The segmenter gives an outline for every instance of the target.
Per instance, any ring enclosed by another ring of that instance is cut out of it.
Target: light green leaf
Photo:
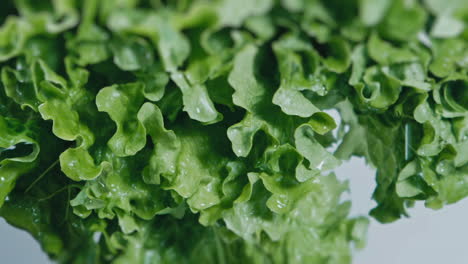
[[[116,155],[121,157],[134,155],[144,147],[146,143],[146,132],[144,127],[136,117],[136,114],[140,108],[143,102],[142,87],[141,83],[132,83],[134,84],[116,85],[104,88],[100,91],[96,97],[96,104],[100,112],[107,112],[111,118],[116,124],[117,130],[108,143],[109,146]]]
[[[218,121],[222,119],[222,115],[217,112],[212,101],[209,96],[206,88],[203,84],[198,84],[190,85],[187,80],[183,73],[173,73],[170,78],[177,84],[181,91],[183,95],[184,111],[186,111],[192,119],[205,123],[213,123]]]

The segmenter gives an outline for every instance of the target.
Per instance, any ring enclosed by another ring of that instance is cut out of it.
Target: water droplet
[[[281,210],[282,209],[286,208],[288,205],[289,201],[288,197],[284,195],[280,195],[275,201],[275,204],[276,208]]]
[[[74,159],[72,162],[71,160],[68,164],[68,166],[72,168],[76,166],[77,164],[77,163]]]
[[[280,209],[284,208],[286,205],[287,204],[283,203],[279,200],[277,200],[277,207]]]

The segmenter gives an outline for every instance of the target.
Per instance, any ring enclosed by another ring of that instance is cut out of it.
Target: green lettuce
[[[348,190],[348,181],[340,181],[332,171],[353,156],[363,157],[376,171],[376,186],[373,197],[377,204],[368,214],[381,222],[391,222],[408,215],[407,210],[417,201],[424,201],[427,207],[436,209],[468,197],[468,10],[463,0],[390,1],[350,0],[212,0],[156,1],[146,0],[45,0],[4,0],[0,11],[0,215],[13,225],[29,232],[51,259],[61,263],[351,263],[353,249],[365,247],[368,216],[350,217],[351,202],[342,198]],[[329,114],[332,109],[339,111],[339,121]]]

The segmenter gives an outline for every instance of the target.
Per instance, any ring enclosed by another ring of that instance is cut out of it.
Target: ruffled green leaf
[[[318,58],[312,47],[308,45],[305,41],[289,36],[275,43],[273,47],[277,58],[279,62],[279,69],[281,76],[281,85],[275,93],[273,97],[273,103],[281,107],[282,111],[289,115],[297,115],[303,117],[309,117],[320,110],[307,99],[303,94],[304,89],[323,94],[325,88],[320,79],[313,74],[317,71]],[[306,56],[300,56],[299,52],[305,52]],[[305,69],[306,66],[311,68]]]
[[[432,73],[439,77],[446,77],[453,73],[455,73],[459,68],[464,69],[468,68],[467,62],[468,54],[466,41],[459,39],[447,39],[445,40],[439,40],[434,42],[433,50],[434,58],[430,66],[430,69]]]
[[[427,14],[420,4],[420,3],[415,1],[409,2],[402,0],[393,1],[388,11],[388,13],[378,26],[379,32],[387,38],[398,41],[404,41],[416,38],[418,33],[423,29],[427,19]]]
[[[224,26],[239,27],[248,17],[257,15],[261,15],[269,11],[272,7],[274,1],[268,0],[259,0],[254,2],[246,0],[239,0],[241,1],[233,0],[222,0],[219,5],[219,11],[218,9],[219,19],[219,23]]]
[[[149,44],[143,39],[139,38],[128,39],[126,38],[116,38],[112,43],[111,48],[114,54],[114,62],[117,66],[123,70],[130,71],[134,71],[142,69],[149,67],[152,63],[153,59],[153,54]]]
[[[297,128],[295,132],[295,142],[297,151],[306,158],[309,162],[310,169],[321,171],[325,171],[333,169],[340,165],[340,161],[322,147],[318,141],[314,138],[313,133],[313,127],[309,125],[302,125]]]
[[[364,82],[358,84],[354,87],[359,96],[360,100],[371,107],[379,109],[383,109],[387,108],[397,101],[402,88],[400,82],[389,74],[385,73],[384,69],[380,69],[375,67],[371,67],[366,70],[363,78]]]
[[[29,131],[31,124],[22,124],[16,120],[10,120],[0,116],[0,208],[2,207],[8,194],[12,191],[18,178],[32,169],[36,166],[37,160],[40,150],[39,143],[27,135],[32,133]]]
[[[198,84],[190,85],[187,80],[183,73],[175,73],[171,75],[172,80],[177,84],[181,91],[183,95],[184,111],[186,111],[192,119],[205,123],[213,123],[218,121],[223,118],[216,110],[212,101],[210,98],[206,88],[204,85]]]
[[[134,10],[118,10],[114,12],[109,17],[107,23],[110,29],[116,32],[125,32],[139,34],[151,38],[152,42],[157,46],[160,58],[162,59],[166,71],[173,72],[182,64],[187,57],[190,51],[190,46],[185,36],[180,33],[175,27],[171,21],[169,12],[162,12],[156,13],[133,9]]]
[[[163,174],[168,175],[172,175],[176,173],[176,168],[175,166],[180,148],[180,142],[173,131],[166,130],[164,126],[163,116],[158,107],[150,103],[145,103],[140,109],[137,116],[140,121],[144,126],[147,132],[152,138],[154,146],[154,153],[150,160],[148,165],[143,172],[143,178],[146,183],[155,184],[159,184],[161,175]]]
[[[134,84],[116,85],[104,88],[100,91],[96,97],[96,104],[99,111],[107,112],[112,120],[116,123],[117,129],[115,133],[109,141],[108,144],[110,148],[119,157],[132,156],[143,148],[146,143],[146,132],[144,127],[136,116],[143,102],[142,87],[141,83],[132,83]]]
[[[382,19],[385,15],[391,3],[391,1],[387,0],[380,0],[376,1],[368,0],[361,0],[360,3],[360,7],[359,11],[360,18],[363,23],[368,26],[372,26],[378,24]]]
[[[418,60],[417,56],[414,55],[409,49],[405,48],[397,48],[379,38],[378,34],[372,34],[369,39],[368,44],[368,49],[369,55],[372,59],[381,64],[386,65],[394,63],[410,62]]]

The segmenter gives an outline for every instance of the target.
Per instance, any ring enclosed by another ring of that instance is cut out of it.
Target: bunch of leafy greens
[[[468,196],[468,7],[465,0],[171,0],[2,0],[0,11],[0,215],[10,223],[31,233],[53,260],[64,263],[350,263],[352,247],[362,247],[368,219],[364,217],[349,218],[350,202],[341,200],[341,194],[347,190],[347,183],[339,181],[330,171],[352,156],[363,156],[377,171],[374,198],[378,205],[369,214],[382,222],[391,222],[403,216],[415,200],[425,200],[428,207],[437,208]],[[337,109],[342,116],[338,125],[324,110]]]

